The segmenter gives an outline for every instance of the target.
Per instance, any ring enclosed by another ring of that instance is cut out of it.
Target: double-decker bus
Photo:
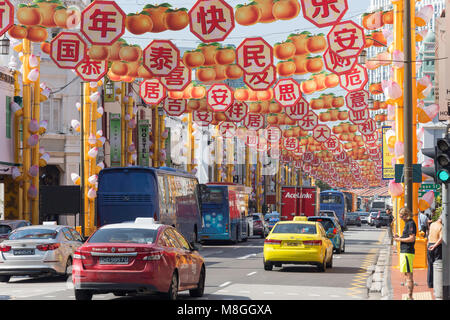
[[[189,173],[171,168],[162,167],[158,168],[131,166],[133,167],[121,167],[107,168],[100,171],[98,179],[97,206],[97,214],[96,219],[98,227],[108,224],[132,221],[139,217],[149,217],[160,223],[173,226],[179,231],[191,242],[198,242],[198,236],[202,226],[199,195],[200,191],[197,178]]]
[[[248,213],[248,202],[251,192],[251,188],[242,185],[231,183],[223,183],[215,182],[206,184],[206,189],[202,194],[202,207],[203,227],[200,233],[200,241],[203,242],[211,240],[224,240],[231,241],[235,243],[247,240],[250,234],[250,221]]]
[[[333,210],[336,214],[339,220],[340,225],[344,230],[347,229],[345,218],[347,211],[347,203],[344,192],[333,190],[327,190],[320,193],[320,210]]]

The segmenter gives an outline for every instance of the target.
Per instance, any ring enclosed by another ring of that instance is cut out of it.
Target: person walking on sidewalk
[[[422,231],[426,238],[428,235],[428,231],[430,223],[432,222],[425,213],[426,212],[421,211],[420,210],[418,219],[419,227],[419,231]]]
[[[427,283],[429,288],[433,288],[433,263],[437,260],[442,260],[442,218],[440,217],[434,222],[430,224],[429,233],[427,249],[427,260],[428,264],[427,277]]]
[[[400,208],[399,215],[400,217],[405,223],[402,235],[400,238],[397,234],[393,237],[395,241],[400,242],[400,272],[403,273],[406,279],[406,286],[408,290],[408,299],[413,301],[413,291],[414,287],[413,272],[413,263],[415,255],[415,243],[417,228],[413,218],[411,210],[406,207]]]

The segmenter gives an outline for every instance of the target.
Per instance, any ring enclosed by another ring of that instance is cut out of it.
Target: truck
[[[320,197],[320,191],[317,187],[303,186],[281,186],[281,209],[280,220],[285,221],[292,220],[296,216],[315,216],[319,214],[320,206],[319,195]]]

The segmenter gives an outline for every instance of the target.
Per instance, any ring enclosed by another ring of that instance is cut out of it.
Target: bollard
[[[433,264],[433,284],[435,299],[438,300],[442,300],[443,298],[443,273],[442,275],[443,264],[442,260],[436,260]]]

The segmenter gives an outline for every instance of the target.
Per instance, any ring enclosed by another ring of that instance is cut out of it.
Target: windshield
[[[12,228],[10,226],[6,225],[0,225],[0,234],[9,234],[7,233],[11,232]]]
[[[220,204],[224,203],[224,200],[223,189],[221,189],[213,188],[209,187],[207,192],[203,193],[202,196],[202,203],[205,204]]]
[[[254,221],[261,221],[261,220],[260,216],[256,215],[254,215],[252,216]]]
[[[118,228],[116,229],[100,229],[92,235],[88,242],[91,243],[130,243],[149,244],[154,243],[157,235],[157,230],[128,228]]]
[[[324,204],[341,204],[343,203],[342,200],[343,197],[339,195],[335,195],[331,194],[332,195],[320,195],[320,202]]]
[[[309,221],[315,221],[320,222],[324,229],[327,230],[331,228],[335,228],[335,227],[332,221],[328,219],[312,218],[309,219]]]
[[[30,239],[55,239],[57,235],[57,231],[53,229],[38,229],[35,228],[31,229],[14,230],[9,236],[8,240]]]
[[[307,234],[316,234],[316,226],[312,224],[287,223],[283,224],[277,224],[272,232],[273,233],[288,233]]]
[[[354,217],[358,216],[358,213],[352,212],[348,212],[347,215],[350,216]]]
[[[367,212],[360,212],[359,215],[362,216],[367,216],[370,214]]]

